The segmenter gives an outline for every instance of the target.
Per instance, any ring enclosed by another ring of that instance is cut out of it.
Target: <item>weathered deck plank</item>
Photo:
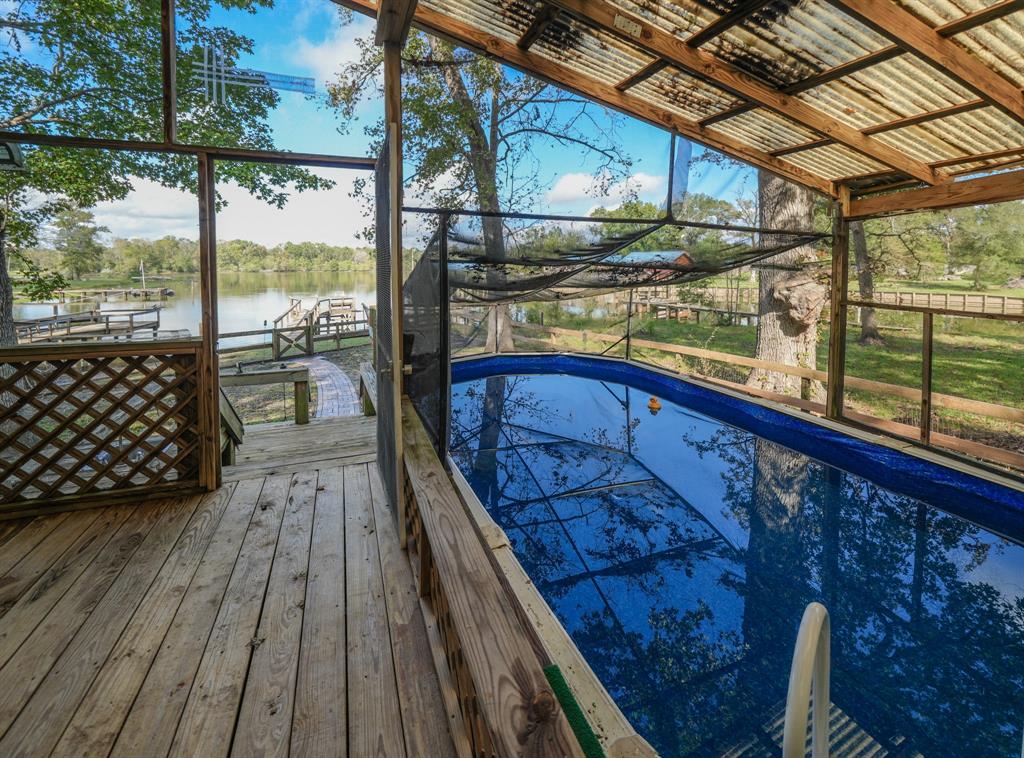
[[[337,578],[345,576],[344,508],[343,468],[321,470],[316,497],[297,684],[291,741],[291,756],[314,758],[344,758],[347,754],[347,709],[345,616],[346,608],[345,585]]]
[[[294,756],[452,756],[454,751],[412,575],[365,451],[373,439],[365,426],[346,424],[323,427],[324,458],[313,462],[271,461],[278,474],[239,472],[233,481],[212,495],[132,503],[24,521],[0,545],[7,567],[0,580],[9,607],[0,624],[0,755],[124,756],[288,754]],[[288,453],[289,442],[278,441],[270,452]]]
[[[182,602],[111,751],[112,756],[137,756],[147,752],[154,755],[165,755],[170,748],[208,640],[263,487],[263,479],[240,481],[233,492],[229,508]]]
[[[348,587],[347,633],[349,706],[349,735],[350,753],[354,756],[405,756],[401,733],[395,727],[401,720],[393,660],[386,642],[390,640],[382,574],[371,502],[369,479],[366,465],[346,467],[344,480],[345,492],[346,580]]]
[[[234,723],[242,696],[257,626],[285,508],[291,476],[283,475],[268,478],[262,489],[251,526],[234,570],[182,716],[170,754],[185,756],[220,756],[228,754],[234,731],[226,726]]]
[[[252,645],[253,651],[233,745],[235,751],[245,755],[288,756],[300,644],[302,631],[311,535],[317,482],[317,471],[295,474],[291,481],[285,512],[257,633]]]
[[[77,707],[53,754],[77,757],[107,755],[110,745],[116,737],[207,548],[220,522],[233,490],[227,486],[204,498],[112,651]]]

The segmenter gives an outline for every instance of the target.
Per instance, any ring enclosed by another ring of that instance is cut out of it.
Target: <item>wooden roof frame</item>
[[[973,180],[969,191],[960,187],[959,175],[987,170],[1004,170],[1020,164],[1024,150],[1013,148],[925,162],[874,136],[991,106],[1024,125],[1024,91],[949,38],[1024,8],[1024,0],[1004,0],[934,28],[895,3],[884,0],[827,0],[832,5],[894,43],[779,89],[763,82],[699,47],[766,7],[764,0],[744,0],[731,11],[707,23],[687,37],[678,36],[606,0],[550,0],[538,6],[537,14],[515,44],[464,19],[422,3],[399,0],[378,0],[381,8],[395,6],[408,9],[408,21],[425,31],[497,59],[506,64],[626,114],[667,129],[726,154],[837,199],[849,195],[848,187],[871,177],[894,177],[892,182],[855,191],[853,205],[877,215],[920,207],[923,202],[942,208],[962,197],[984,197],[987,202],[1024,198],[1024,172],[997,174]],[[862,129],[843,124],[794,95],[908,53],[922,59],[977,95],[973,100],[891,120]],[[563,14],[604,33],[611,34],[652,57],[644,66],[614,85],[530,51],[549,25]],[[745,101],[702,120],[690,119],[628,91],[670,66]],[[820,136],[806,142],[770,151],[760,150],[714,127],[719,123],[756,108],[766,108]],[[785,156],[834,144],[843,145],[889,168],[881,171],[828,180],[788,160]],[[373,0],[333,0],[338,4],[375,17],[379,4]],[[1003,156],[1009,159],[978,168],[949,170]],[[699,11],[695,0],[671,0],[675,5]],[[890,193],[859,199],[856,192],[886,192]]]

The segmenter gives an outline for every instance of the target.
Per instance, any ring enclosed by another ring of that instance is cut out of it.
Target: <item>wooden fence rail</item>
[[[247,372],[228,372],[219,374],[220,387],[257,386],[271,384],[290,383],[294,385],[294,395],[296,424],[300,425],[309,424],[309,400],[310,384],[308,367],[290,367],[286,368]]]
[[[103,496],[198,489],[211,483],[202,481],[201,464],[208,456],[217,457],[217,430],[206,428],[207,419],[217,417],[205,406],[212,401],[203,381],[201,343],[197,340],[165,342],[106,343],[83,346],[25,346],[0,351],[0,396],[3,400],[0,416],[0,517],[15,511],[42,510],[57,503]]]

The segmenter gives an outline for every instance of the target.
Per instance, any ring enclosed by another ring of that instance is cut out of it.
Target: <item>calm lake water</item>
[[[267,326],[290,306],[290,297],[301,298],[307,307],[322,297],[352,296],[358,308],[362,304],[372,305],[376,303],[375,274],[372,270],[352,272],[222,273],[218,276],[218,308],[220,333],[259,329]],[[157,278],[146,281],[149,287],[170,287],[176,294],[161,303],[117,300],[98,304],[102,310],[144,309],[156,304],[162,305],[160,317],[161,330],[187,330],[194,335],[199,333],[201,306],[198,276],[191,275],[178,278]],[[15,318],[30,318],[51,315],[52,305],[15,305]],[[60,305],[59,313],[67,313],[95,308],[97,303]],[[228,340],[224,347],[236,341]]]

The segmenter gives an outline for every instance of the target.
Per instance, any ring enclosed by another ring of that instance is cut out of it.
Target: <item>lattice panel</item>
[[[67,498],[115,490],[136,489],[171,484],[198,483],[200,442],[197,354],[144,355],[121,354],[60,359],[52,356],[31,360],[5,360],[0,366],[0,504]]]

